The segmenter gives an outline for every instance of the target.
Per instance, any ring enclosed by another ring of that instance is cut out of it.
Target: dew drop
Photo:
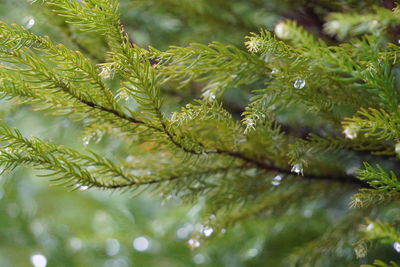
[[[345,127],[343,132],[346,138],[351,139],[355,139],[357,137],[359,129],[359,127],[355,125],[349,125],[345,126]]]
[[[72,237],[69,241],[69,245],[72,249],[76,251],[81,249],[82,247],[82,243],[81,239],[80,239],[76,237]]]
[[[394,244],[393,242],[393,247],[396,251],[396,252],[400,253],[400,242],[395,242]]]
[[[374,227],[374,225],[375,224],[372,223],[368,224],[368,225],[366,229],[367,231],[371,231]]]
[[[32,264],[36,267],[45,267],[47,264],[47,259],[44,255],[40,254],[36,254],[32,255],[30,259]]]
[[[272,182],[270,183],[274,186],[278,186],[280,185],[283,178],[283,175],[280,174],[274,177]]]
[[[281,183],[278,181],[273,181],[270,183],[274,186],[279,186]]]
[[[79,185],[79,190],[81,191],[85,191],[89,189],[89,186],[85,185],[81,185],[80,187]]]
[[[246,257],[248,258],[252,258],[258,255],[259,254],[259,250],[256,248],[253,248],[249,249],[246,253]]]
[[[204,236],[208,237],[212,235],[213,231],[214,231],[212,227],[208,226],[204,226],[203,228],[202,226],[201,232],[202,232]]]
[[[328,24],[328,26],[331,30],[336,32],[336,31],[340,29],[341,25],[340,27],[340,22],[336,20],[334,20],[329,22],[328,22],[327,26]]]
[[[88,146],[90,142],[91,137],[87,136],[86,135],[83,139],[83,144],[84,146]]]
[[[193,249],[196,248],[200,247],[201,244],[200,241],[199,241],[196,239],[192,239],[194,238],[190,239],[189,239],[187,243],[188,243],[189,247]]]
[[[279,22],[275,27],[274,31],[277,37],[281,39],[289,39],[290,37],[290,30],[288,26],[283,22]]]
[[[296,79],[293,85],[296,89],[301,89],[305,87],[306,83],[307,82],[303,79]]]
[[[149,249],[150,245],[150,244],[149,240],[145,237],[142,236],[135,239],[132,244],[134,249],[136,249],[138,251],[143,252]]]
[[[110,238],[112,239],[108,239],[106,243],[106,254],[109,256],[114,256],[118,254],[120,250],[120,244],[118,240],[116,239]]]
[[[281,181],[283,179],[283,175],[278,175],[274,177],[274,180],[277,181]]]
[[[206,257],[202,254],[197,254],[193,257],[193,261],[197,264],[200,265],[205,263],[206,261]]]
[[[273,69],[272,67],[271,74],[277,74],[279,71],[279,69],[278,69],[274,67]]]
[[[292,167],[291,171],[299,175],[299,174],[303,175],[303,170],[304,172],[302,165],[300,164],[296,164]]]
[[[25,23],[25,27],[26,29],[30,29],[34,26],[35,22],[35,19],[32,17],[28,17],[24,20],[26,21]]]
[[[212,90],[209,89],[205,90],[202,94],[202,95],[204,99],[209,101],[214,100],[216,99],[216,95],[214,94]],[[210,88],[213,87],[217,87],[218,85],[218,83],[213,83],[206,87]]]
[[[176,236],[181,239],[184,239],[188,237],[193,230],[193,225],[188,223],[186,223],[183,227],[179,228],[176,232]]]
[[[400,155],[400,143],[397,143],[395,146],[395,152]]]

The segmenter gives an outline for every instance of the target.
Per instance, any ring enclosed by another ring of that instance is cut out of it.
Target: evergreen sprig
[[[0,165],[8,171],[22,165],[48,171],[47,176],[55,177],[55,182],[77,188],[125,189],[130,190],[150,186],[166,196],[173,195],[192,202],[204,196],[207,212],[217,213],[219,218],[212,227],[222,228],[261,214],[281,214],[310,200],[337,200],[331,185],[342,183],[349,185],[337,187],[342,194],[362,187],[353,197],[350,206],[361,209],[351,210],[330,230],[304,247],[295,251],[289,260],[293,264],[323,266],[326,259],[317,257],[324,251],[330,257],[338,247],[343,249],[358,234],[354,227],[366,216],[375,217],[374,208],[399,201],[400,182],[393,167],[398,162],[393,156],[399,153],[399,100],[397,78],[399,48],[388,41],[386,29],[398,25],[398,8],[391,10],[376,8],[372,14],[334,13],[329,16],[325,28],[328,33],[337,35],[338,39],[355,36],[344,43],[314,35],[294,21],[286,20],[277,23],[274,32],[263,30],[246,38],[246,50],[217,42],[208,45],[194,44],[184,47],[173,46],[165,51],[137,46],[125,31],[121,21],[116,0],[47,0],[39,1],[79,29],[106,40],[108,52],[105,62],[97,65],[82,53],[37,35],[22,27],[0,23],[0,93],[2,97],[84,122],[85,143],[91,138],[99,139],[106,133],[125,142],[126,152],[137,162],[131,163],[108,159],[93,152],[86,154],[34,138],[26,138],[18,131],[3,124],[0,128]],[[165,93],[167,87],[177,95],[185,89],[193,89],[193,95],[202,99],[178,108],[169,103]],[[229,91],[243,92],[249,98],[237,100],[242,105],[232,106],[226,100]],[[391,221],[379,228],[379,236],[398,235]],[[364,168],[353,174],[351,163],[364,162]],[[196,13],[209,14],[198,9],[194,2],[185,7]],[[386,165],[372,165],[382,160]],[[359,252],[366,247],[359,243]],[[177,1],[162,1],[169,4]],[[357,5],[348,0],[350,6]]]

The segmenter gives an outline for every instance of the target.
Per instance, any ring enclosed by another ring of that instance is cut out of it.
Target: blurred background
[[[310,203],[301,209],[290,210],[280,218],[269,217],[251,220],[220,233],[211,233],[210,240],[193,250],[187,243],[193,233],[200,231],[199,215],[202,209],[202,199],[192,205],[185,205],[174,199],[163,199],[151,193],[113,193],[84,188],[71,192],[62,187],[50,186],[47,178],[38,177],[39,172],[29,169],[20,169],[0,177],[0,267],[29,266],[41,267],[48,266],[94,266],[117,267],[142,266],[280,266],[289,252],[324,232],[329,225],[346,210],[350,195],[329,204],[331,208],[327,211],[322,200]],[[133,41],[142,46],[150,45],[162,50],[171,45],[186,45],[192,42],[208,43],[214,40],[243,47],[244,38],[249,32],[264,28],[271,29],[284,13],[286,17],[296,16],[296,5],[302,6],[302,2],[292,5],[289,14],[288,7],[289,1],[280,1],[279,6],[273,1],[250,0],[236,1],[213,0],[151,0],[135,1],[121,0],[122,21]],[[31,6],[29,0],[0,0],[0,20],[21,25],[40,35],[48,35],[57,42],[62,42],[72,49],[79,49],[97,63],[104,62],[106,47],[103,40],[97,37],[79,33],[75,28],[67,25],[62,20],[38,4]],[[27,136],[35,136],[80,149],[84,142],[81,133],[82,125],[61,117],[51,117],[47,114],[35,112],[28,106],[23,106],[1,101],[0,116],[7,124],[17,127]],[[117,153],[121,143],[117,140],[107,137],[97,144],[89,143],[90,148],[110,157]],[[349,248],[335,264],[339,267],[341,261],[354,257],[354,252]],[[309,22],[311,30],[318,32],[318,27]],[[240,108],[240,98],[234,100]],[[308,16],[298,13],[299,18]]]

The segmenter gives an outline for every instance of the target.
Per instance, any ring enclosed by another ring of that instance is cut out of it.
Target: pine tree
[[[298,210],[310,203],[320,203],[322,208],[330,205],[341,196],[352,195],[348,210],[330,229],[287,257],[287,263],[293,266],[327,266],[342,257],[346,248],[354,247],[356,258],[344,259],[348,262],[361,264],[369,251],[380,244],[390,244],[385,263],[379,259],[367,266],[396,266],[400,251],[400,218],[397,206],[400,199],[400,181],[398,177],[400,149],[399,64],[397,60],[400,17],[400,9],[385,1],[380,5],[379,1],[316,1],[312,3],[284,1],[273,11],[277,14],[303,6],[314,24],[308,25],[308,30],[299,24],[304,22],[300,16],[278,22],[273,31],[265,29],[249,34],[244,45],[227,45],[217,41],[209,44],[194,43],[186,46],[144,47],[135,43],[135,36],[128,35],[121,21],[118,0],[45,0],[34,3],[67,37],[68,43],[62,44],[17,25],[0,24],[0,91],[3,99],[57,116],[65,116],[83,124],[83,139],[86,146],[107,136],[123,141],[126,147],[112,157],[107,157],[87,148],[75,149],[33,137],[28,139],[18,130],[2,122],[0,128],[0,163],[4,172],[23,166],[34,167],[50,178],[53,184],[63,185],[71,189],[94,188],[127,192],[146,190],[192,203],[204,201],[203,226],[200,235],[195,235],[187,242],[195,249],[212,234],[219,233],[241,221],[260,216],[284,216],[289,210]],[[123,1],[125,7],[165,10],[174,7],[173,14],[184,18],[189,28],[202,20],[222,34],[226,25],[228,34],[237,29],[245,33],[255,28],[253,22],[247,18],[238,16],[226,1],[216,1],[215,9],[206,8],[214,1],[164,0],[160,1]],[[98,51],[91,50],[94,41],[102,46]],[[262,1],[253,0],[253,6],[262,5]],[[77,30],[84,32],[76,36],[70,32]]]

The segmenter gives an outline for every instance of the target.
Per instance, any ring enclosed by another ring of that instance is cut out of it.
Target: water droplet
[[[400,253],[400,242],[395,242],[394,244],[393,242],[393,247],[396,251],[396,252]]]
[[[359,129],[359,127],[355,125],[349,125],[345,126],[345,127],[343,132],[346,138],[351,139],[355,139],[357,137]]]
[[[47,264],[47,259],[44,255],[40,254],[35,254],[30,257],[30,259],[32,264],[36,267],[45,267]]]
[[[281,183],[278,181],[273,181],[270,183],[274,186],[279,186]]]
[[[292,166],[291,172],[293,172],[299,175],[299,174],[303,175],[303,170],[304,172],[302,165],[300,164],[295,164],[294,166],[293,164],[293,168]]]
[[[272,67],[271,74],[277,74],[279,71],[279,69],[278,69],[274,67],[273,69]]]
[[[296,89],[301,89],[305,87],[306,83],[307,82],[303,79],[296,79],[293,85]]]
[[[69,240],[69,245],[72,249],[78,251],[76,250],[80,250],[82,246],[82,242],[81,239],[77,238],[78,237],[74,237]]]
[[[142,236],[137,238],[133,241],[133,248],[137,250],[138,251],[142,252],[148,250],[150,246],[150,244],[149,240],[145,237]]]
[[[109,256],[113,256],[117,255],[120,250],[120,244],[118,240],[116,239],[110,238],[112,239],[108,239],[106,243],[106,254]]]
[[[28,17],[26,18],[25,19],[25,27],[26,29],[30,29],[34,26],[35,22],[35,19],[32,17]]]
[[[245,254],[246,258],[252,258],[258,255],[259,254],[259,250],[256,248],[252,248],[248,250],[247,249],[246,256]]]
[[[279,174],[280,175],[275,176],[272,181],[271,184],[274,186],[278,186],[280,185],[283,178],[283,175]]]
[[[33,233],[37,236],[39,236],[43,234],[45,230],[45,226],[39,221],[36,220],[31,223],[30,227]]]
[[[137,265],[132,265],[127,257],[116,257],[108,259],[104,262],[104,265],[97,265],[95,266],[112,267],[126,267],[135,266]]]
[[[395,152],[400,155],[400,143],[397,143],[395,146]]]
[[[341,28],[340,22],[336,20],[334,20],[327,23],[327,29],[328,27],[331,31],[335,32]]]
[[[186,223],[180,228],[176,231],[176,236],[181,239],[185,239],[186,238],[192,233],[193,229],[193,225],[189,223]]]
[[[188,243],[189,247],[193,249],[196,248],[200,247],[201,244],[200,241],[199,241],[196,239],[192,239],[194,238],[190,239],[189,239],[187,243]]]
[[[290,37],[290,30],[288,26],[283,22],[279,22],[275,27],[274,31],[277,37],[281,39],[289,39]]]
[[[198,264],[199,265],[204,264],[206,261],[206,257],[202,254],[198,253],[200,254],[196,254],[193,258],[194,263]]]
[[[85,185],[80,185],[79,188],[80,191],[85,191],[89,189],[89,186]]]
[[[218,87],[218,84],[220,83],[213,83],[209,85],[206,87],[211,89],[206,89],[202,94],[202,96],[204,99],[209,101],[217,99],[216,98],[216,96],[212,90],[213,87]]]
[[[83,144],[84,146],[88,146],[90,142],[91,137],[89,136],[85,136],[83,139]]]
[[[273,179],[276,181],[281,181],[283,179],[283,175],[280,174],[280,175],[275,176]]]
[[[203,228],[202,226],[201,232],[202,232],[204,236],[208,237],[212,235],[213,231],[214,231],[212,227],[208,226],[204,226]]]
[[[371,231],[374,227],[374,225],[375,224],[372,223],[368,224],[368,225],[366,229],[367,231]]]

